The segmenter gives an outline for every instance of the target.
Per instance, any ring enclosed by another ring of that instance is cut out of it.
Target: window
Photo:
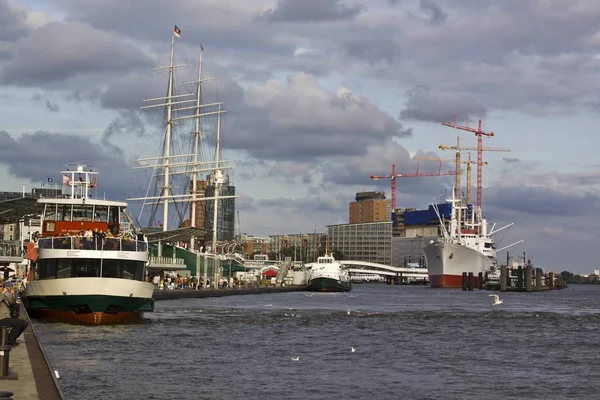
[[[59,205],[58,208],[57,220],[60,221],[71,221],[72,219],[72,212],[71,205]]]
[[[45,208],[45,212],[44,219],[47,221],[56,221],[57,205],[55,204],[46,204]]]
[[[93,213],[93,206],[89,205],[74,205],[73,208],[73,221],[79,221],[90,222],[92,221]]]
[[[111,206],[109,209],[109,222],[112,223],[119,223],[119,209],[120,208]]]
[[[108,219],[108,207],[106,206],[95,206],[94,222],[101,222],[106,223]]]

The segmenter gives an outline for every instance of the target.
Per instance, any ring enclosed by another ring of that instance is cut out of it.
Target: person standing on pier
[[[20,319],[18,310],[20,305],[16,300],[17,296],[11,282],[5,282],[3,286],[2,293],[0,293],[0,327],[6,327],[10,328],[8,335],[8,343],[10,346],[14,346],[18,345],[17,338],[21,335],[28,325],[28,322]]]

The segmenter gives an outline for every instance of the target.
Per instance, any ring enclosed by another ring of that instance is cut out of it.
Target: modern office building
[[[235,198],[218,199],[217,216],[217,241],[231,241],[235,239]],[[207,231],[207,235],[206,240],[212,240],[214,201],[208,200],[203,202],[205,207],[204,218],[204,227]],[[219,196],[235,196],[235,186],[231,185],[229,175],[225,173],[224,179]],[[215,192],[214,175],[207,175],[207,184],[204,191],[205,197],[215,197]]]
[[[328,247],[342,253],[345,259],[349,260],[373,262],[388,265],[392,265],[392,221],[384,222],[356,223],[332,225],[327,226],[328,232]]]

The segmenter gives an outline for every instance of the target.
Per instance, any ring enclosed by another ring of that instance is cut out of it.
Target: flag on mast
[[[204,48],[202,44],[200,44],[200,50],[203,51],[204,51]]]
[[[175,25],[174,24],[174,29],[173,34],[178,38],[180,38],[181,34],[181,30]]]

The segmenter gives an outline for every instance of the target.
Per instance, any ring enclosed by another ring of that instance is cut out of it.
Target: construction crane
[[[498,148],[478,146],[479,147],[463,147],[459,145],[453,146],[440,145],[439,148],[442,150],[455,150],[458,154],[461,150],[472,151],[478,151],[477,172],[477,207],[481,210],[482,198],[482,187],[481,183],[482,169],[483,164],[482,157],[480,156],[483,151],[495,151],[510,152],[511,150],[507,148]],[[459,143],[459,138],[457,138],[457,143]]]
[[[493,132],[486,132],[482,130],[482,121],[480,118],[478,121],[478,127],[477,129],[470,127],[467,125],[460,125],[456,123],[456,116],[457,115],[453,114],[453,122],[443,122],[442,125],[474,133],[477,137],[477,206],[481,209],[482,191],[482,161],[483,163],[482,154],[483,149],[482,140],[482,136],[491,137],[495,136]],[[468,116],[467,118],[467,124],[468,122]]]
[[[374,180],[387,179],[391,179],[391,200],[392,212],[396,211],[396,179],[399,178],[417,177],[434,176],[446,176],[455,175],[457,171],[448,171],[442,172],[441,169],[441,161],[438,167],[438,171],[433,173],[419,173],[419,163],[417,163],[416,173],[402,174],[396,174],[396,164],[392,164],[392,168],[391,175],[386,175],[380,176],[371,174],[369,178]]]
[[[468,153],[468,160],[466,161],[460,159],[460,151],[457,151],[457,156],[455,159],[451,158],[443,159],[435,157],[415,156],[412,159],[425,161],[448,162],[455,162],[457,166],[456,172],[455,195],[456,198],[461,198],[460,192],[461,184],[461,179],[460,177],[462,173],[460,166],[460,164],[466,164],[467,166],[466,173],[467,177],[466,186],[466,203],[471,205],[472,171],[472,164],[475,164],[471,159],[471,152]],[[488,165],[488,162],[483,161],[483,165]],[[457,146],[459,143],[457,140]]]

